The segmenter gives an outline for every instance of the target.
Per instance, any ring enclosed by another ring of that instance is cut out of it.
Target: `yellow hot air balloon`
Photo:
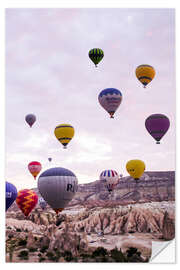
[[[155,76],[155,70],[152,66],[144,64],[143,65],[139,65],[136,69],[136,76],[140,82],[144,85],[144,89],[145,88],[147,84],[151,82]]]
[[[63,124],[56,126],[56,127],[54,131],[54,133],[56,137],[59,141],[64,147],[64,148],[68,148],[66,147],[67,145],[73,137],[74,135],[74,129],[71,125],[67,124]]]
[[[144,172],[145,168],[145,163],[143,161],[139,160],[135,159],[137,160],[131,160],[127,162],[126,167],[127,172],[129,173],[131,177],[132,177],[136,180],[137,180],[141,177]]]

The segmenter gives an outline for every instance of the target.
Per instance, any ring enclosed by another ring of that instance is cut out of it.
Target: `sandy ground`
[[[132,247],[138,248],[142,254],[143,257],[149,257],[151,256],[152,242],[152,235],[150,234],[135,233],[133,234],[134,235],[126,233],[128,234],[118,235],[107,235],[99,237],[98,238],[97,234],[92,234],[87,236],[89,244],[89,246],[95,247],[102,246],[107,249],[110,250],[116,247],[119,249],[121,248],[122,252],[125,252],[127,248]]]

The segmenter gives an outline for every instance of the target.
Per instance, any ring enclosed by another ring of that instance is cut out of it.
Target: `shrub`
[[[29,252],[34,252],[38,250],[37,248],[30,247],[29,250]]]
[[[44,257],[40,257],[39,260],[39,262],[41,262],[45,260],[45,258]]]
[[[18,255],[18,257],[22,258],[20,259],[28,260],[28,251],[24,250],[20,251],[20,253]]]
[[[27,242],[26,240],[22,239],[21,240],[20,239],[18,243],[19,245],[20,246],[26,246]]]
[[[71,251],[65,251],[63,254],[65,260],[68,261],[72,261],[73,259],[73,257]]]
[[[121,250],[120,251],[116,248],[118,247],[115,248],[110,251],[111,256],[115,261],[116,262],[126,262],[127,261],[125,256],[123,254]]]
[[[141,256],[141,252],[138,252],[137,248],[131,247],[126,251],[127,257],[131,257],[136,254],[136,255],[140,257]]]
[[[94,252],[93,250],[92,257],[103,256],[103,257],[107,255],[108,254],[107,250],[103,247],[98,247]]]
[[[43,246],[40,250],[41,253],[44,253],[48,248],[48,246]]]

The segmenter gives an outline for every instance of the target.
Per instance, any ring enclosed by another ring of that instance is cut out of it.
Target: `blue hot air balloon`
[[[100,105],[109,113],[111,118],[114,118],[114,116],[113,116],[116,111],[121,103],[122,99],[122,94],[118,89],[112,88],[109,88],[102,90],[99,95],[98,98]]]
[[[13,203],[16,199],[17,195],[17,191],[16,187],[12,184],[8,182],[6,182],[6,212],[8,209]]]

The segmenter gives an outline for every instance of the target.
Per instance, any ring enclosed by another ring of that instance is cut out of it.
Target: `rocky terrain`
[[[17,207],[15,203],[6,213],[6,237],[7,261],[20,262],[76,261],[81,262],[90,261],[110,261],[114,262],[121,261],[148,261],[151,255],[151,241],[165,241],[173,239],[175,235],[175,205],[174,201],[175,195],[174,176],[174,172],[146,172],[141,180],[137,184],[129,177],[122,178],[116,189],[110,195],[98,181],[87,184],[79,185],[77,194],[67,208],[57,216],[49,206],[44,212],[37,206],[32,212],[29,217],[25,219],[21,211]]]

